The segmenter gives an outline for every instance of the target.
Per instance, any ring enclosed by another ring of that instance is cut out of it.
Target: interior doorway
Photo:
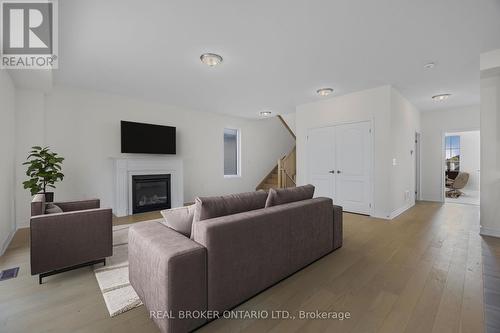
[[[480,132],[477,130],[471,131],[449,132],[444,134],[444,174],[443,172],[444,182],[443,195],[445,203],[454,203],[480,205]]]

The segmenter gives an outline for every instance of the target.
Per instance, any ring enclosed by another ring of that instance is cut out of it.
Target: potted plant
[[[61,172],[63,158],[58,156],[58,154],[50,151],[49,147],[33,146],[27,158],[27,162],[24,162],[23,165],[28,165],[26,175],[30,178],[22,183],[25,189],[29,189],[32,195],[41,193],[45,194],[45,198],[46,202],[53,202],[54,196],[54,192],[47,192],[47,188],[55,188],[54,184],[58,181],[62,180],[64,176]]]

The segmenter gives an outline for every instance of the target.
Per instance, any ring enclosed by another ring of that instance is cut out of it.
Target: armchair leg
[[[55,270],[48,272],[39,274],[39,284],[42,284],[42,278],[61,273],[80,268],[97,264],[101,263],[105,265],[106,259],[104,258],[102,259],[96,260],[76,265],[57,270]]]

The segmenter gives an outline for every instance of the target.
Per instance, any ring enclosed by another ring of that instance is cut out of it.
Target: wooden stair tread
[[[277,164],[274,167],[264,178],[257,186],[256,189],[262,189],[267,190],[271,188],[290,187],[295,187],[296,181],[296,147],[294,147],[289,153],[282,158],[278,160]]]

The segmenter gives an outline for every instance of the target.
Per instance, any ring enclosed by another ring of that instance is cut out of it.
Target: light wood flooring
[[[489,249],[488,254],[496,263],[500,252],[499,241],[479,237],[479,207],[470,205],[426,203],[420,203],[392,222],[351,214],[344,214],[344,247],[325,257],[241,305],[238,309],[271,310],[287,310],[293,313],[298,310],[349,311],[352,318],[344,321],[324,320],[218,320],[201,327],[200,332],[437,332],[483,332],[487,326],[484,320],[482,262],[482,250]],[[95,278],[90,267],[46,278],[41,287],[29,272],[29,250],[26,230],[20,230],[5,254],[0,259],[0,269],[21,266],[18,278],[0,282],[0,332],[158,332],[155,326],[148,318],[148,313],[143,306],[113,318],[109,317]],[[144,218],[149,218],[155,214],[118,220],[115,223],[129,223]],[[496,327],[489,325],[489,331],[494,332]]]

